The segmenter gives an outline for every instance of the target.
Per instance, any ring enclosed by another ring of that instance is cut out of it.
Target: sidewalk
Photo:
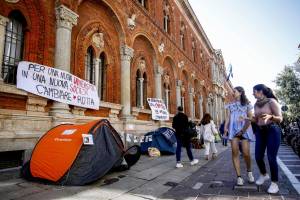
[[[26,181],[20,178],[4,181],[0,181],[0,199],[27,200],[46,200],[50,199],[61,200],[91,200],[95,199],[104,200],[112,199],[117,200],[174,199],[182,200],[185,199],[217,199],[221,200],[230,199],[238,199],[242,200],[247,199],[286,199],[300,199],[296,192],[280,169],[280,194],[276,195],[268,195],[266,192],[267,188],[267,184],[263,186],[260,192],[257,191],[255,186],[248,188],[233,190],[236,176],[235,176],[231,161],[231,148],[224,148],[219,142],[217,146],[219,154],[217,159],[209,161],[204,160],[204,150],[193,150],[195,158],[200,158],[199,164],[191,167],[184,148],[183,151],[183,160],[184,168],[175,169],[175,156],[163,156],[156,158],[151,158],[147,156],[142,156],[138,163],[129,170],[124,172],[108,174],[100,180],[90,185],[73,187],[67,186],[49,185]],[[255,177],[259,175],[254,161],[253,166]],[[244,167],[243,161],[241,166]]]
[[[184,165],[184,169],[175,169],[175,155],[152,158],[148,156],[142,156],[138,163],[131,168],[130,170],[118,173],[114,173],[107,175],[100,180],[90,185],[73,187],[67,186],[49,185],[33,182],[29,182],[20,178],[12,179],[4,181],[0,181],[0,199],[7,200],[11,199],[16,200],[46,200],[50,199],[61,200],[95,200],[93,199],[102,200],[114,199],[121,200],[135,200],[156,199],[172,188],[177,183],[181,182],[203,166],[208,163],[204,158],[204,150],[193,150],[194,157],[201,159],[198,165],[190,166],[185,149],[182,150],[182,160]],[[219,152],[226,150],[219,142],[217,145]]]
[[[255,200],[272,199],[280,200],[279,199],[285,200],[289,199],[291,200],[300,199],[300,197],[287,178],[279,166],[279,186],[280,190],[279,194],[274,195],[270,195],[266,192],[271,181],[267,181],[258,191],[255,184],[250,184],[245,182],[245,186],[233,189],[236,182],[236,175],[232,164],[231,155],[231,148],[222,153],[217,160],[212,161],[198,170],[193,175],[189,177],[160,197],[160,199],[175,199],[173,200],[192,199],[198,200],[207,199],[225,200],[234,199],[242,200],[247,199]],[[253,153],[254,149],[252,147],[252,163],[254,176],[256,179],[259,175],[259,172],[255,162]],[[242,177],[247,181],[246,172],[246,168],[242,159],[241,165],[242,173]],[[269,166],[266,160],[267,172]]]

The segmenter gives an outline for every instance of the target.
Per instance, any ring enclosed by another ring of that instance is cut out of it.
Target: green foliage
[[[300,117],[300,79],[296,74],[294,70],[290,67],[285,67],[283,71],[279,73],[275,81],[276,84],[278,88],[275,92],[280,101],[284,102],[288,107],[289,109],[286,113],[289,119],[293,120]]]

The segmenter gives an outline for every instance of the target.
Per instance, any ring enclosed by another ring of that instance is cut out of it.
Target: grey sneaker
[[[183,167],[182,163],[177,163],[176,166],[176,168],[183,168]]]
[[[260,175],[256,182],[256,185],[261,185],[270,178],[268,174],[264,175]]]
[[[275,194],[279,192],[279,188],[277,184],[278,183],[272,182],[271,183],[271,184],[268,189],[268,191],[267,189],[268,193],[273,194]]]
[[[244,180],[240,177],[238,177],[237,180],[237,185],[240,186],[244,185]]]
[[[200,161],[197,159],[193,159],[190,163],[192,166],[198,163]]]

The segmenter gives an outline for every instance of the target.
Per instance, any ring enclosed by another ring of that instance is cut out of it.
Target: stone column
[[[181,106],[181,91],[182,81],[181,80],[177,80],[176,89],[176,97],[177,107],[180,106]]]
[[[217,93],[214,98],[214,102],[213,107],[214,117],[215,123],[217,123],[218,115],[217,117],[218,113],[218,102]]]
[[[199,109],[200,117],[200,121],[203,117],[203,99],[201,95],[199,98]]]
[[[184,97],[183,95],[181,98],[181,105],[183,108],[183,112],[185,110],[185,106]]]
[[[206,105],[206,113],[207,113],[211,114],[210,109],[210,104],[209,106],[210,102],[210,98],[207,98],[207,101],[205,107]]]
[[[56,34],[55,53],[55,57],[54,64],[56,68],[62,70],[70,72],[71,38],[72,27],[77,24],[77,20],[79,16],[74,12],[63,5],[61,5],[55,8],[56,14]],[[68,104],[57,102],[55,100],[51,109],[50,114],[55,117],[64,118],[72,118]]]
[[[131,60],[133,56],[134,50],[131,48],[125,45],[123,45],[120,50],[121,60],[121,103],[123,106],[122,110],[122,114],[123,118],[130,118],[131,116],[131,111],[130,86],[130,68]]]
[[[100,65],[100,59],[98,58],[94,58],[95,70],[95,85],[97,89],[99,98],[101,101],[101,76],[100,72],[101,74],[99,63]]]
[[[9,19],[1,15],[0,16],[0,83],[3,82],[2,73],[2,66],[4,50],[5,42],[5,36],[6,26],[9,20]]]
[[[143,103],[143,84],[144,78],[139,78],[138,81],[139,79],[139,84],[140,84],[139,88],[140,90],[140,94],[139,99],[140,97],[140,102],[138,103],[140,103],[139,107],[142,108],[144,108]]]
[[[189,102],[190,112],[190,116],[192,119],[193,121],[194,117],[194,97],[193,99],[194,93],[194,88],[190,88],[189,97]]]
[[[221,99],[221,98],[219,95],[218,99],[218,103],[219,115],[219,122],[221,125],[222,121],[222,107],[221,102],[222,104]]]
[[[225,98],[222,97],[222,108],[223,122],[225,120],[226,116],[225,102]]]
[[[161,99],[162,99],[162,86],[161,79],[163,72],[163,68],[161,66],[157,66],[155,77],[155,84],[156,98]]]
[[[166,102],[165,102],[167,110],[169,111],[169,90],[167,89],[165,89],[165,93],[166,99],[165,97]]]

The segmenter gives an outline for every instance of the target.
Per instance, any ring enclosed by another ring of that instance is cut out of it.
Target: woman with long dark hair
[[[267,149],[267,154],[270,168],[271,176],[271,184],[268,189],[268,193],[276,193],[280,190],[277,183],[278,181],[278,166],[276,158],[280,144],[281,130],[278,124],[283,120],[281,111],[280,106],[277,99],[272,90],[263,84],[259,84],[253,87],[253,95],[257,100],[254,107],[254,115],[253,122],[255,122],[259,127],[256,134],[255,157],[258,166],[261,174],[259,178],[257,179],[256,184],[261,185],[270,178],[266,171],[264,159],[265,150]]]
[[[226,106],[227,110],[227,114],[225,122],[224,131],[224,135],[227,136],[228,134],[228,138],[231,142],[232,154],[232,159],[233,163],[237,176],[237,185],[243,185],[244,181],[241,175],[240,163],[239,152],[239,144],[241,143],[243,155],[247,168],[247,172],[248,182],[253,183],[254,179],[252,172],[251,165],[250,146],[249,142],[255,140],[255,138],[252,130],[250,120],[245,120],[252,117],[252,107],[249,101],[246,96],[243,88],[239,86],[234,88],[234,93],[235,101],[227,105]]]

